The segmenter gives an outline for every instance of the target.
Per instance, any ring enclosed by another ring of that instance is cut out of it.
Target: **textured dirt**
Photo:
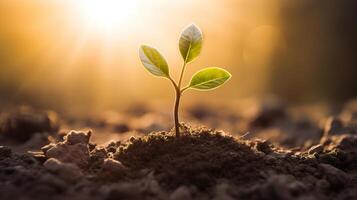
[[[191,126],[182,123],[182,136],[177,139],[169,129],[170,119],[163,114],[149,109],[138,109],[82,120],[69,120],[67,116],[59,120],[52,117],[50,121],[46,120],[33,120],[32,117],[39,115],[49,118],[50,112],[29,110],[18,112],[3,113],[0,124],[0,199],[163,199],[179,200],[196,199],[285,199],[290,200],[312,199],[357,199],[357,101],[351,101],[335,111],[319,107],[297,108],[290,107],[277,100],[269,100],[248,108],[255,108],[246,113],[234,106],[230,109],[219,109],[219,113],[214,112],[217,108],[198,106],[185,109],[185,119],[193,123],[202,124],[216,128],[227,127],[229,133],[200,126]],[[93,131],[70,131],[71,127],[85,129],[89,127]],[[22,123],[17,122],[24,111],[29,118],[21,118]],[[40,128],[36,129],[27,129],[36,123]],[[166,130],[147,133],[151,130]],[[308,113],[304,118],[300,113]],[[27,136],[16,137],[23,134]]]

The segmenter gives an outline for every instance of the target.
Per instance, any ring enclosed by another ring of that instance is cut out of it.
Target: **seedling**
[[[201,51],[202,45],[202,33],[196,25],[192,24],[185,28],[181,34],[179,40],[179,50],[183,59],[183,64],[178,83],[176,83],[170,75],[168,65],[162,54],[156,48],[146,45],[141,45],[139,49],[139,55],[142,63],[147,70],[153,75],[166,78],[171,81],[176,93],[174,109],[174,120],[176,137],[180,137],[179,108],[180,100],[183,92],[189,89],[202,90],[212,90],[222,85],[231,78],[231,74],[227,71],[221,68],[213,67],[204,68],[193,75],[190,82],[186,87],[182,87],[182,81],[186,66],[198,57]]]

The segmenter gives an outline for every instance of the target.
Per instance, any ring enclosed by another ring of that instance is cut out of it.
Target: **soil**
[[[73,119],[67,116],[60,117],[53,112],[22,108],[13,111],[1,113],[0,124],[0,179],[0,199],[37,199],[84,199],[88,200],[107,199],[168,199],[172,200],[207,199],[223,200],[240,199],[282,199],[292,200],[357,199],[357,100],[353,100],[338,108],[318,105],[306,107],[289,106],[277,99],[253,103],[248,107],[242,104],[242,109],[237,105],[219,107],[211,106],[196,106],[184,108],[184,117],[190,124],[181,124],[182,137],[175,137],[167,114],[145,106],[143,110],[138,107],[121,112],[112,112],[85,119]],[[204,124],[207,126],[198,126],[194,124]],[[75,131],[69,129],[81,129]]]

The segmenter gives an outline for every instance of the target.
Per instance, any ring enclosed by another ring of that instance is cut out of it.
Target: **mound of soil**
[[[119,151],[114,154],[114,158],[116,159],[131,169],[136,170],[149,169],[154,171],[158,179],[165,186],[172,189],[182,185],[193,185],[203,190],[207,189],[216,184],[219,179],[228,179],[239,185],[248,185],[253,182],[257,182],[263,179],[261,172],[267,167],[263,159],[263,155],[256,152],[243,141],[234,138],[229,136],[224,136],[222,132],[216,132],[203,128],[191,130],[188,127],[181,137],[177,138],[170,132],[158,132],[142,138],[132,138],[129,143],[120,146]]]
[[[6,147],[0,147],[0,199],[65,199],[171,199],[175,200],[186,199],[320,199],[357,199],[357,153],[356,149],[357,141],[355,135],[343,135],[328,137],[323,143],[313,147],[307,151],[288,150],[275,147],[269,141],[257,140],[246,140],[230,136],[220,131],[214,131],[204,128],[192,129],[184,125],[182,137],[176,138],[172,132],[155,132],[140,138],[132,138],[126,142],[112,142],[104,147],[89,143],[91,132],[70,131],[61,142],[52,143],[42,148],[42,152],[27,154],[16,154]]]

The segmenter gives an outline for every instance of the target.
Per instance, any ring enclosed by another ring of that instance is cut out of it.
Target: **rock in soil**
[[[111,158],[106,158],[103,162],[102,167],[103,171],[107,172],[113,175],[120,175],[125,173],[127,169],[120,161],[115,160]]]
[[[322,144],[318,144],[316,145],[311,147],[308,151],[309,154],[312,154],[317,153],[318,154],[323,152],[323,145]]]
[[[60,177],[67,181],[74,181],[81,177],[82,177],[82,173],[80,169],[75,165],[70,163],[63,163],[60,161],[54,158],[50,158],[43,164],[45,168],[52,172],[56,174]]]
[[[88,145],[91,132],[82,132],[70,131],[64,138],[64,142],[60,142],[55,144],[50,144],[42,148],[46,157],[50,158],[54,158],[62,162],[67,163],[72,163],[82,168],[88,167],[90,156],[89,149],[89,145]]]

